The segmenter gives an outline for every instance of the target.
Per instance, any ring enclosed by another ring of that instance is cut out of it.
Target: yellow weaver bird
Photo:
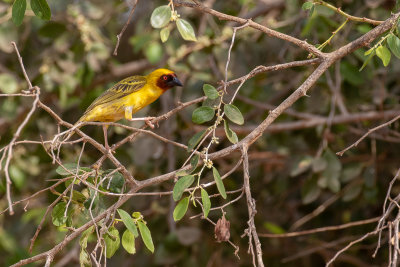
[[[130,121],[138,121],[142,120],[153,129],[154,127],[151,121],[155,117],[136,118],[132,118],[132,115],[156,100],[165,92],[169,89],[175,86],[182,86],[181,82],[173,71],[166,69],[158,69],[145,76],[131,76],[117,83],[95,99],[75,125],[81,122],[114,122],[124,118]],[[103,125],[103,128],[105,144],[106,149],[109,149],[107,135],[107,125]],[[66,140],[73,135],[73,131],[67,138]]]

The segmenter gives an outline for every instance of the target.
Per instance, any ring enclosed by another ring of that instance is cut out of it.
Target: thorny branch
[[[249,238],[249,248],[253,253],[253,266],[264,266],[261,245],[256,229],[254,219],[256,212],[255,201],[252,196],[250,186],[249,164],[247,150],[269,127],[277,118],[310,90],[320,77],[332,64],[359,48],[369,44],[383,33],[391,29],[399,17],[400,13],[395,14],[375,28],[352,42],[330,53],[323,53],[314,46],[302,40],[270,29],[251,20],[228,15],[204,6],[197,1],[190,3],[178,1],[173,1],[175,7],[183,6],[195,9],[201,12],[210,14],[222,20],[228,20],[260,31],[268,35],[291,43],[316,56],[318,58],[266,67],[262,66],[256,68],[246,76],[228,82],[226,78],[224,84],[219,89],[235,84],[240,83],[239,88],[245,81],[262,72],[282,69],[292,67],[318,64],[317,68],[310,75],[296,90],[279,105],[273,109],[267,117],[243,139],[238,143],[207,155],[209,159],[213,160],[224,157],[235,151],[240,151],[243,157],[244,181],[244,189],[249,215],[248,228],[245,233]],[[112,153],[124,144],[135,139],[141,134],[148,134],[165,142],[185,148],[185,146],[152,133],[143,127],[135,131],[111,147],[111,151],[107,151],[102,145],[78,129],[74,129],[83,142],[90,144],[102,153],[102,157],[92,166],[95,170],[100,168],[103,162],[108,158],[123,175],[128,183],[129,189],[127,193],[119,195],[117,202],[82,226],[65,236],[64,240],[51,249],[32,257],[20,261],[12,266],[20,266],[46,259],[46,266],[50,265],[54,258],[64,247],[90,227],[94,225],[96,228],[99,221],[104,220],[103,225],[112,222],[116,209],[122,205],[134,195],[143,189],[175,178],[177,170],[141,181],[137,181]],[[29,121],[37,106],[46,111],[59,125],[70,128],[62,134],[70,132],[73,126],[60,118],[52,109],[41,102],[39,98],[40,89],[32,86],[26,72],[17,48],[13,42],[21,67],[28,84],[30,91],[21,95],[35,95],[31,111],[18,129],[9,145],[3,150],[2,162],[7,155],[5,169],[7,183],[9,186],[8,167],[12,157],[12,148],[15,144],[23,128]],[[382,230],[388,228],[391,224],[384,225],[385,220],[396,206],[393,202],[400,199],[400,194],[386,207],[385,200],[384,214],[381,219],[376,230],[353,242],[340,251],[331,260],[328,265],[336,259],[338,255],[354,244],[363,240],[371,235],[380,234]],[[204,97],[184,103],[180,103],[177,107],[155,119],[156,123],[169,118],[174,114],[189,106],[204,101]],[[7,193],[9,214],[13,214],[13,205],[9,187]],[[127,22],[118,37],[118,42],[115,50],[116,54],[119,41],[130,20],[136,5],[131,11]],[[56,163],[63,166],[58,157],[50,153]],[[398,232],[398,220],[393,231],[396,237]],[[67,188],[59,198],[68,193],[70,188]],[[100,229],[100,236],[108,227]],[[395,264],[397,254],[395,252],[393,258]],[[387,199],[391,200],[389,189]],[[186,169],[191,167],[187,165],[181,169]],[[396,244],[394,249],[398,249],[398,241]]]

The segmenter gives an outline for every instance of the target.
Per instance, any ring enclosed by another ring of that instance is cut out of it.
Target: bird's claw
[[[145,124],[147,125],[152,129],[156,128],[155,127],[155,126],[152,121],[155,117],[148,117],[147,119],[146,117]],[[157,128],[158,126],[158,122],[156,122]]]

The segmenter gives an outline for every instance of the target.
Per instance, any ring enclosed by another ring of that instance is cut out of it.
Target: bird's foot
[[[154,121],[155,117],[146,117],[145,120],[145,124],[147,125],[152,129],[156,128],[155,127],[155,126],[152,121],[153,119]],[[157,128],[158,126],[158,122],[156,122]]]

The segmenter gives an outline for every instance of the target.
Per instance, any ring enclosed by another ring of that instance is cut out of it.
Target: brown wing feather
[[[93,102],[87,109],[84,114],[85,115],[90,112],[93,108],[97,106],[111,103],[116,101],[134,92],[138,91],[143,88],[146,83],[146,77],[142,76],[131,76],[117,83],[93,101]]]

